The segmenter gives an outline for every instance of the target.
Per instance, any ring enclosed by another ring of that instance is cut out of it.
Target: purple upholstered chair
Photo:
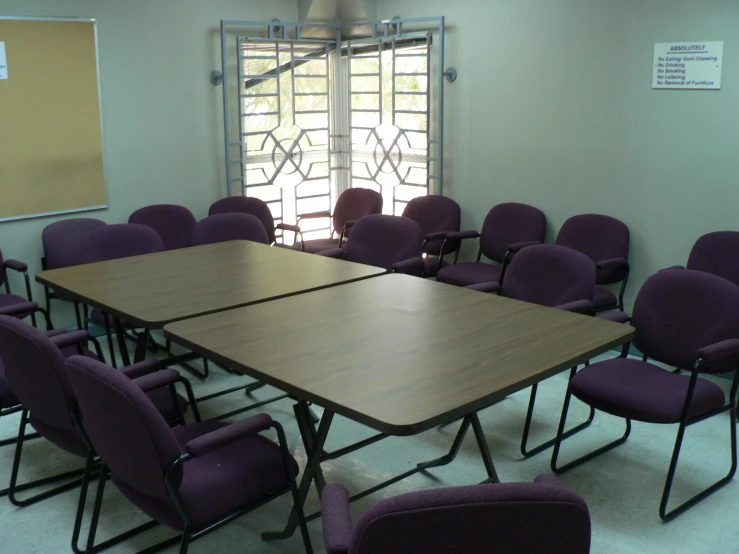
[[[595,290],[595,267],[590,258],[577,250],[556,245],[533,245],[524,249],[513,258],[507,270],[505,280],[502,286],[495,282],[472,285],[467,288],[493,293],[496,292],[501,296],[588,315],[593,315],[592,303]],[[554,439],[545,442],[533,448],[527,448],[528,437],[533,416],[538,384],[533,384],[520,447],[522,455],[529,457],[538,453],[553,445]],[[564,438],[571,436],[589,425],[595,415],[592,408],[589,417],[585,422],[568,431]],[[571,375],[576,371],[573,367]]]
[[[216,527],[250,511],[289,491],[298,499],[295,477],[298,471],[297,462],[289,455],[282,427],[264,414],[231,424],[213,421],[191,424],[171,430],[150,401],[135,384],[110,367],[86,357],[74,356],[68,360],[66,367],[89,438],[110,473],[111,480],[129,500],[155,520],[182,533],[180,552],[185,553],[190,542]],[[306,550],[312,551],[300,502],[295,502]],[[278,445],[259,434],[275,428],[279,441]],[[98,486],[96,506],[102,498],[106,472],[104,468]],[[94,540],[95,529],[90,532],[90,541]]]
[[[322,514],[324,541],[328,554],[447,554],[451,553],[470,554],[586,554],[590,551],[591,525],[588,507],[581,497],[563,487],[555,477],[543,474],[532,483],[504,483],[442,488],[409,493],[382,501],[365,512],[353,528],[349,506],[348,493],[343,486],[335,484],[324,487],[322,495]]]
[[[0,250],[0,284],[4,284],[5,289],[5,293],[0,293],[0,310],[6,309],[9,314],[12,310],[12,315],[22,319],[30,315],[34,326],[37,324],[35,314],[36,310],[42,312],[45,316],[48,329],[53,329],[47,311],[41,309],[33,300],[28,271],[28,266],[23,262],[11,259],[4,259]],[[27,299],[12,293],[8,277],[7,270],[12,270],[20,273],[24,276]]]
[[[162,240],[164,250],[170,250],[188,247],[192,245],[192,238],[193,230],[196,224],[196,219],[190,210],[183,206],[168,204],[158,204],[141,208],[132,213],[128,220],[128,224],[140,224],[150,227],[156,231]]]
[[[55,477],[21,485],[17,484],[23,446],[28,439],[25,428],[29,423],[45,438],[66,452],[92,460],[83,436],[73,421],[70,412],[73,402],[73,397],[64,367],[65,359],[72,355],[83,354],[90,359],[102,356],[97,342],[85,331],[62,332],[58,331],[44,332],[12,317],[0,316],[0,354],[9,386],[8,392],[23,406],[8,496],[13,504],[23,506],[34,503],[69,489],[79,483],[68,484],[23,500],[17,497],[15,493],[58,479]],[[188,382],[173,370],[161,370],[159,362],[151,360],[130,366],[119,372],[122,378],[128,380],[147,375],[146,389],[150,399],[168,421],[182,421],[188,405],[186,401],[177,395],[172,387],[179,382],[183,383],[189,395],[194,414],[199,418]],[[84,347],[87,342],[95,343],[97,354],[93,354]],[[72,476],[69,472],[62,477]]]
[[[284,223],[275,224],[273,215],[267,203],[258,198],[241,196],[232,196],[217,201],[211,205],[208,214],[209,216],[227,213],[243,213],[252,215],[258,218],[261,222],[267,234],[269,244],[283,246],[277,243],[276,231],[289,231],[294,233],[296,238],[301,232],[300,228],[296,225],[292,225]],[[284,243],[284,233],[281,241]]]
[[[709,233],[702,236],[697,240],[690,252],[686,268],[713,274],[739,285],[739,232],[733,231],[719,231]],[[682,266],[676,266],[673,268],[682,268]]]
[[[348,189],[341,193],[336,202],[333,213],[325,211],[303,214],[298,217],[298,225],[303,220],[325,218],[331,218],[331,238],[315,239],[300,242],[295,244],[295,248],[311,253],[318,253],[332,248],[344,246],[344,239],[348,238],[351,228],[356,221],[367,215],[382,213],[383,199],[380,193],[370,189],[357,187]]]
[[[493,207],[485,218],[481,232],[471,231],[463,231],[447,234],[447,240],[461,240],[479,237],[479,248],[476,262],[457,263],[440,269],[437,275],[438,281],[460,286],[465,286],[486,282],[502,282],[504,277],[507,265],[518,251],[526,246],[543,242],[546,229],[546,216],[535,207],[517,203],[504,203]],[[480,262],[482,255],[500,265]]]
[[[86,263],[81,250],[81,240],[89,231],[107,224],[99,219],[89,218],[72,218],[54,222],[46,226],[42,232],[43,256],[41,262],[43,270],[68,267]],[[51,299],[70,301],[67,298],[44,286],[47,312],[51,314]],[[78,328],[82,327],[82,320],[77,320]]]
[[[253,215],[241,213],[226,213],[209,216],[199,221],[194,229],[193,240],[193,245],[202,245],[235,240],[247,240],[265,244],[269,244],[267,232],[259,219]]]
[[[137,224],[114,224],[95,228],[87,233],[82,239],[80,244],[82,256],[86,263],[97,262],[160,252],[164,249],[163,241],[155,230],[145,225]],[[114,366],[117,365],[115,355],[112,338],[112,330],[109,316],[98,308],[94,308],[90,314],[90,320],[105,327],[110,353],[110,358]],[[122,319],[121,323],[124,329],[133,329],[134,325]]]
[[[561,472],[580,464],[625,442],[630,432],[632,419],[649,423],[679,423],[676,440],[659,509],[660,518],[669,521],[731,480],[736,470],[737,451],[736,434],[736,396],[739,383],[739,371],[734,374],[728,405],[730,412],[729,424],[732,464],[727,475],[694,497],[668,512],[667,505],[686,427],[726,410],[724,391],[717,385],[698,376],[702,374],[722,374],[736,369],[739,361],[739,287],[724,279],[710,274],[691,270],[664,270],[650,277],[639,292],[633,309],[632,324],[637,330],[632,343],[644,354],[642,360],[626,358],[627,349],[621,357],[597,363],[584,368],[570,379],[551,463],[554,471]],[[621,438],[562,466],[557,465],[571,395],[596,409],[626,419],[626,431]],[[691,375],[681,375],[648,362],[649,358],[666,365],[689,371]]]
[[[623,311],[623,298],[630,270],[628,260],[630,235],[629,228],[619,220],[605,215],[593,214],[584,214],[571,217],[565,221],[558,234],[555,244],[578,250],[588,256],[596,264],[596,285],[607,285],[621,283],[618,297],[609,289],[602,287],[596,287],[592,306],[596,312],[609,309],[617,308]]]
[[[423,249],[425,255],[424,262],[424,277],[435,277],[441,267],[448,265],[442,258],[446,255],[455,252],[455,262],[459,251],[460,240],[444,240],[449,232],[459,232],[461,222],[461,210],[459,204],[450,198],[436,195],[428,195],[413,199],[406,206],[402,215],[414,220],[421,225],[425,235]]]
[[[318,253],[325,256],[344,259],[354,262],[382,267],[389,271],[421,276],[423,269],[423,258],[421,258],[424,236],[422,227],[413,220],[403,217],[379,214],[373,214],[361,218],[353,225],[352,240],[347,242],[346,248],[334,248]]]

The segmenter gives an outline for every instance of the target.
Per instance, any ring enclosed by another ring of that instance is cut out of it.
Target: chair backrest
[[[169,512],[176,511],[169,496],[164,479],[165,470],[183,453],[167,423],[148,397],[135,383],[119,371],[99,361],[84,356],[72,356],[67,360],[65,367],[83,419],[86,432],[96,451],[110,469],[113,480],[126,495],[141,508],[146,509],[142,499],[169,508]]]
[[[246,240],[269,244],[267,233],[259,219],[253,215],[241,213],[224,213],[206,217],[198,222],[193,233],[193,245],[201,245],[236,240]]]
[[[44,332],[18,319],[7,316],[0,316],[0,350],[8,382],[19,401],[30,413],[34,426],[42,435],[62,448],[84,455],[86,449],[71,417],[70,410],[74,397],[64,370],[65,357]],[[69,435],[73,436],[70,445]]]
[[[229,213],[243,213],[252,215],[258,218],[263,225],[270,243],[274,243],[276,239],[275,234],[275,224],[272,212],[264,201],[258,198],[241,196],[233,196],[218,200],[210,206],[208,216]]]
[[[352,240],[347,243],[346,256],[348,260],[370,265],[377,266],[390,270],[393,264],[421,255],[424,234],[420,225],[413,220],[403,217],[379,214],[373,214],[361,218],[354,226],[352,233]]]
[[[147,254],[162,251],[164,247],[162,241],[157,232],[148,226],[137,224],[114,224],[96,228],[88,232],[81,240],[81,248],[83,256],[86,262],[96,262]]]
[[[590,547],[591,524],[587,505],[582,498],[563,487],[530,483],[501,483],[436,489],[410,493],[382,501],[363,514],[357,523],[349,549],[349,554],[376,554],[396,552],[406,554],[486,553],[490,552],[515,553],[553,552],[572,554],[587,554]]]
[[[572,217],[565,221],[556,238],[555,244],[568,247],[579,251],[588,256],[595,263],[620,257],[628,261],[630,234],[628,226],[618,219],[609,216],[597,214],[580,214]],[[624,279],[625,270],[622,266],[614,271],[598,272],[596,281],[600,284],[616,283]]]
[[[79,265],[86,262],[81,249],[81,240],[87,233],[96,228],[106,226],[105,222],[92,218],[73,218],[55,222],[46,226],[42,232],[42,243],[46,269],[53,269]]]
[[[435,232],[450,231],[459,231],[461,222],[461,209],[458,203],[448,197],[435,195],[429,195],[412,199],[406,206],[402,215],[411,219],[420,224],[425,235]],[[439,255],[442,244],[442,240],[431,240],[424,246],[424,252],[433,255]],[[443,254],[451,253],[457,249],[458,241],[447,241]]]
[[[506,272],[500,295],[551,307],[580,300],[592,301],[595,290],[595,267],[591,259],[583,253],[563,246],[546,244],[524,247],[512,260]]]
[[[543,242],[546,230],[546,218],[543,212],[535,207],[518,203],[505,203],[494,206],[489,212],[483,223],[480,240],[480,249],[487,258],[502,263],[506,252],[511,244],[522,242],[536,241]]]
[[[649,357],[674,367],[691,370],[695,361],[698,349],[723,340],[739,337],[739,288],[728,280],[705,272],[682,269],[667,269],[652,275],[644,284],[637,295],[632,314],[632,324],[636,329],[633,345]],[[727,372],[735,368],[737,359],[702,365],[702,371],[717,373]]]
[[[340,233],[346,222],[349,221],[358,220],[364,216],[374,214],[378,214],[382,213],[383,201],[382,195],[373,190],[359,187],[348,189],[341,193],[338,198],[335,205],[332,220],[333,228],[336,233]]]
[[[701,271],[717,275],[739,285],[739,232],[733,231],[720,231],[706,234],[699,238],[691,250],[686,267],[693,270]]]
[[[152,228],[159,234],[165,250],[179,249],[191,246],[192,242],[192,234],[196,223],[196,219],[190,210],[183,206],[168,204],[159,204],[144,207],[133,212],[129,218],[128,223],[145,225]]]

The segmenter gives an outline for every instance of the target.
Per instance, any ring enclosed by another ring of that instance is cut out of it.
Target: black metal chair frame
[[[732,480],[737,468],[737,439],[736,426],[737,404],[737,391],[739,387],[739,369],[734,375],[727,405],[695,418],[689,418],[689,412],[699,374],[699,370],[703,359],[699,357],[695,362],[691,373],[685,402],[682,411],[675,443],[659,507],[660,518],[664,521],[670,521],[713,493]],[[726,411],[728,409],[730,414],[731,464],[728,474],[670,511],[666,511],[686,427],[694,424]],[[571,395],[569,387],[565,397],[551,461],[551,468],[554,473],[561,473],[579,465],[604,453],[624,443],[627,439],[631,430],[631,420],[626,417],[626,428],[624,434],[618,439],[561,466],[557,465],[562,440],[564,439],[564,431]],[[626,348],[621,357],[625,357],[627,353]],[[647,361],[646,354],[642,361]]]

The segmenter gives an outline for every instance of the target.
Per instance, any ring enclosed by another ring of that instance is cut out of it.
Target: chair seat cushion
[[[439,258],[435,257],[427,257],[423,259],[424,266],[423,273],[423,277],[432,278],[437,276],[438,271],[442,268],[449,266],[449,263],[441,259],[441,264]]]
[[[437,281],[459,286],[466,286],[489,281],[498,282],[500,277],[501,267],[499,266],[481,262],[465,262],[447,266],[441,269],[437,275]]]
[[[610,308],[614,308],[618,306],[618,300],[616,295],[611,291],[603,287],[595,287],[594,296],[592,305],[595,310],[600,310]]]
[[[309,253],[316,253],[333,248],[335,248],[339,246],[338,238],[324,238],[320,239],[307,240],[304,242],[297,242],[291,247],[297,250],[303,250]]]
[[[101,326],[105,326],[105,321],[104,314],[102,310],[98,308],[93,308],[90,314],[90,320]],[[124,329],[131,329],[135,328],[135,325],[125,320],[121,320],[121,323]],[[109,316],[109,321],[112,329],[114,324],[113,322],[113,318]]]
[[[20,296],[12,294],[0,293],[0,308],[3,308],[19,304],[23,304],[29,301]],[[20,314],[16,316],[22,319],[30,315],[31,311],[20,313]]]
[[[595,408],[613,415],[651,423],[679,423],[684,405],[690,379],[689,375],[679,375],[646,362],[624,358],[616,358],[591,365],[578,372],[569,383],[570,390],[575,397]],[[725,399],[722,388],[700,377],[697,381],[689,413],[691,419],[700,416],[723,406]]]
[[[0,358],[0,409],[5,409],[17,406],[19,402],[15,394],[11,389],[5,374],[5,370],[2,358]]]

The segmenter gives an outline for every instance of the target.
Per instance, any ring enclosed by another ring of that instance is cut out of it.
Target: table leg
[[[131,362],[125,339],[125,332],[121,323],[120,318],[116,316],[117,317],[113,317],[113,321],[117,338],[122,361],[124,367],[130,366]]]
[[[443,466],[448,464],[453,461],[456,457],[468,430],[471,422],[469,416],[465,416],[452,445],[449,452],[443,456],[434,460],[429,461],[417,464],[417,467],[421,467],[425,470],[430,468]]]
[[[487,444],[478,416],[476,412],[469,416],[475,437],[488,475],[488,479],[482,483],[500,483],[499,479],[490,453]]]
[[[312,451],[307,452],[308,456],[306,468],[300,482],[298,494],[301,503],[304,504],[317,471],[320,471],[320,454],[324,446],[334,414],[328,410],[324,410],[313,446]],[[297,527],[297,513],[294,506],[283,531],[262,533],[262,538],[267,541],[272,540],[289,538],[293,535]]]
[[[150,337],[150,333],[148,329],[145,329],[137,338],[135,351],[134,358],[134,363],[138,363],[144,361],[146,357],[146,352]]]
[[[308,453],[314,450],[317,437],[317,433],[313,423],[313,412],[306,402],[300,401],[294,405],[294,411],[305,450]],[[325,479],[319,462],[316,469],[315,480],[317,491],[320,496],[325,485]],[[321,448],[320,454],[322,454],[323,448]]]

